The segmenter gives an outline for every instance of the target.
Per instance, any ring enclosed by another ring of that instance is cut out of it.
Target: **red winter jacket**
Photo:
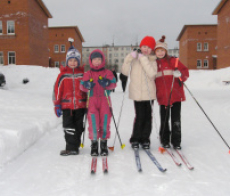
[[[175,69],[175,64],[176,58],[172,57],[168,57],[161,59],[157,59],[157,63],[158,71],[155,82],[156,82],[156,88],[157,100],[159,104],[159,105],[163,105],[167,106],[168,104],[173,78],[173,72],[176,68]],[[175,77],[173,87],[170,104],[171,105],[176,102],[186,101],[185,100],[185,96],[184,92],[183,85],[179,80],[180,79],[176,78]],[[189,76],[188,68],[179,61],[178,60],[178,64],[177,68],[181,73],[182,74],[181,78],[183,82],[186,81]]]
[[[69,68],[71,67],[65,66],[67,67],[61,67],[60,69],[61,73],[58,75],[54,88],[53,101],[55,105],[61,105],[62,110],[63,109],[69,109],[73,110],[86,107],[86,93],[82,92],[80,89],[80,82],[83,78],[84,68],[80,67],[73,69]]]

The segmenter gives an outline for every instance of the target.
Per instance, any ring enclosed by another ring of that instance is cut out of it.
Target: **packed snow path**
[[[85,147],[80,150],[80,155],[63,157],[58,154],[65,146],[61,124],[61,118],[57,122],[56,127],[47,132],[33,145],[27,148],[25,152],[1,167],[0,176],[0,196],[89,196],[87,195],[99,196],[121,195],[128,196],[152,195],[191,196],[202,196],[206,195],[213,196],[221,195],[226,196],[230,194],[229,186],[230,178],[230,155],[227,148],[204,115],[186,90],[187,101],[182,104],[182,143],[183,151],[195,169],[191,171],[182,163],[181,167],[176,166],[171,159],[166,153],[162,155],[158,150],[159,145],[155,123],[153,126],[151,138],[152,142],[151,147],[151,151],[157,159],[168,170],[164,173],[160,172],[147,156],[145,152],[140,150],[141,163],[143,170],[141,173],[137,171],[133,152],[128,141],[131,133],[134,115],[133,104],[126,96],[121,120],[119,129],[122,141],[127,146],[122,150],[117,139],[114,152],[110,152],[108,159],[108,163],[109,171],[107,175],[102,172],[102,164],[99,156],[98,160],[97,171],[95,175],[90,175],[90,166],[91,162],[90,151],[90,142],[87,138],[86,133]],[[230,143],[230,104],[229,100],[230,96],[230,86],[214,85],[216,80],[210,75],[207,76],[211,86],[210,88],[204,88],[204,82],[197,85],[194,80],[198,82],[201,73],[197,72],[192,74],[189,82],[187,83],[194,95],[226,140]],[[118,88],[112,96],[115,119],[118,119],[123,94],[118,83]],[[154,104],[154,115],[159,128],[159,109],[156,102]],[[108,145],[112,146],[115,132],[113,121],[111,121],[112,135]],[[51,80],[53,84],[53,77]]]

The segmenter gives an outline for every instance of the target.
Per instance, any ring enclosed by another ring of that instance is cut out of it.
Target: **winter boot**
[[[98,150],[98,141],[96,140],[91,140],[91,156],[98,156],[99,155]]]
[[[100,150],[101,148],[100,155],[103,156],[107,156],[108,154],[107,140],[100,140]]]
[[[60,153],[61,156],[76,155],[80,154],[79,153],[79,149],[75,149],[77,150],[62,150]]]
[[[134,148],[139,148],[139,142],[131,142],[131,147]]]

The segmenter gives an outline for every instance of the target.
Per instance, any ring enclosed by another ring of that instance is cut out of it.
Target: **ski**
[[[139,149],[138,148],[134,148],[134,152],[136,164],[138,171],[141,172],[142,170],[140,159],[139,153]]]
[[[195,167],[191,166],[187,159],[184,155],[181,150],[175,149],[175,150],[180,157],[181,159],[188,168],[189,170],[193,170],[194,168]]]
[[[177,166],[181,166],[182,165],[173,153],[171,149],[169,148],[164,148],[166,152],[170,155],[174,162]]]
[[[102,159],[102,168],[104,173],[107,173],[108,171],[108,165],[107,160],[107,156],[103,156]]]
[[[96,173],[97,165],[97,157],[93,156],[92,158],[91,167],[91,174],[95,174]]]
[[[157,167],[161,172],[165,172],[167,169],[162,167],[155,157],[154,156],[150,151],[149,149],[144,149],[144,150],[152,161]]]

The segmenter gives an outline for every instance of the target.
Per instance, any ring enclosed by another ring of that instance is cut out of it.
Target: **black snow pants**
[[[167,109],[164,104],[160,106],[160,116],[161,120],[160,133],[160,138],[161,142],[163,145],[168,144],[170,143],[170,139],[171,137],[171,142],[173,146],[180,146],[181,142],[181,102],[177,102],[173,103],[172,107],[169,108],[168,114],[166,117]],[[171,131],[170,133],[169,124],[169,118],[171,112]]]
[[[135,116],[133,130],[132,135],[130,139],[130,142],[140,142],[138,143],[150,142],[150,137],[152,126],[152,108],[150,104],[150,101],[134,101],[135,112]],[[153,106],[153,100],[151,103],[152,103]]]
[[[64,130],[66,145],[66,150],[75,150],[79,148],[81,143],[81,137],[83,130],[84,132],[83,125],[83,120],[85,112],[85,109],[80,109],[74,110],[64,109],[63,112],[63,126]]]

